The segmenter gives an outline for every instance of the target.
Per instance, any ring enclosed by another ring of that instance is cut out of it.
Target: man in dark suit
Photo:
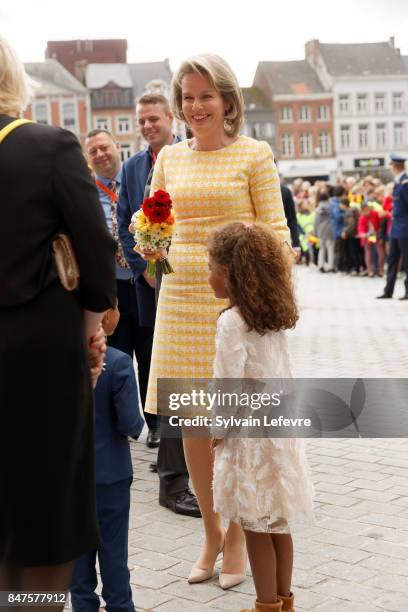
[[[173,144],[181,140],[172,133],[173,117],[167,99],[159,94],[145,94],[137,104],[136,114],[141,133],[148,144],[147,148],[133,156],[122,165],[121,186],[117,214],[120,241],[121,241],[126,259],[137,279],[146,270],[146,261],[134,251],[134,239],[128,230],[132,215],[138,210],[145,196],[146,184],[158,154],[164,146]],[[160,442],[157,465],[157,469],[160,482],[159,503],[177,513],[198,517],[201,516],[196,498],[190,491],[188,485],[189,477],[184,455],[181,437],[177,439],[163,437]],[[155,297],[153,291],[148,300],[141,302],[146,317],[150,317],[153,325],[155,314]],[[162,418],[162,429],[167,424]]]
[[[376,299],[387,299],[392,298],[397,277],[400,259],[402,261],[401,268],[405,274],[405,293],[399,300],[408,300],[408,175],[405,171],[405,165],[406,157],[399,155],[391,155],[391,166],[395,183],[393,191],[393,201],[392,222],[390,238],[390,246],[388,258],[387,281],[383,294]]]
[[[119,145],[108,130],[96,129],[89,132],[85,144],[87,156],[93,170],[95,182],[108,227],[117,243],[116,260],[115,259],[118,303],[120,321],[114,333],[109,339],[109,345],[136,357],[138,368],[138,377],[141,400],[144,407],[147,390],[154,328],[154,306],[155,300],[154,283],[141,266],[136,272],[127,262],[118,236],[117,205],[121,183],[121,172],[122,168]],[[145,418],[148,428],[147,446],[154,448],[159,445],[158,420],[156,415],[145,414]]]
[[[132,464],[128,436],[137,439],[145,425],[139,411],[137,388],[132,358],[127,354],[108,346],[105,358],[106,368],[99,377],[95,391],[95,454],[97,510],[101,539],[98,549],[85,554],[76,561],[71,587],[73,610],[98,610],[100,606],[99,596],[95,592],[97,584],[96,557],[98,555],[102,584],[102,595],[106,603],[107,610],[124,610],[134,612],[128,565],[128,540],[130,497],[130,488],[133,478]]]
[[[290,232],[291,238],[292,247],[296,253],[296,262],[300,261],[301,253],[300,243],[299,236],[299,232],[296,214],[296,209],[291,190],[285,185],[281,185],[281,192],[285,215]]]

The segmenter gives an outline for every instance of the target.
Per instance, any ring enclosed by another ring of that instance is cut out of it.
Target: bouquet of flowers
[[[174,229],[174,215],[172,205],[172,201],[169,194],[162,190],[158,190],[150,197],[145,198],[138,211],[132,215],[129,231],[134,235],[135,245],[134,250],[145,254],[151,252],[155,253],[147,263],[147,273],[151,276],[155,276],[157,260],[160,263],[163,273],[166,274],[174,272],[173,268],[165,255],[157,254],[161,251],[165,252],[170,245]]]

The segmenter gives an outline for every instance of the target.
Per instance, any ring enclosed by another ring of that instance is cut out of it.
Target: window
[[[48,106],[46,102],[36,102],[34,105],[34,117],[36,122],[41,124],[45,124],[46,125],[50,123],[48,113]]]
[[[327,105],[319,105],[318,108],[318,121],[324,121],[329,120],[330,116],[329,106]]]
[[[131,132],[131,118],[127,116],[128,117],[118,117],[117,120],[117,132],[120,134],[127,134]]]
[[[386,124],[384,123],[378,123],[380,124],[376,124],[376,147],[379,149],[383,149],[387,147],[387,141]]]
[[[305,122],[311,121],[311,110],[310,106],[305,105],[301,105],[303,106],[300,106],[299,116],[299,120],[302,121],[307,121]]]
[[[308,133],[301,133],[300,136],[300,152],[301,156],[311,156],[312,154],[312,134]]]
[[[367,94],[357,94],[357,113],[360,114],[364,114],[368,112],[368,98]]]
[[[351,136],[351,126],[349,125],[341,125],[340,128],[340,145],[342,150],[350,150],[352,145]]]
[[[358,127],[358,148],[362,150],[364,150],[368,149],[369,145],[369,128],[368,124],[360,124]]]
[[[250,123],[245,123],[243,127],[243,134],[249,136],[251,136],[252,132],[252,128]]]
[[[122,162],[123,162],[130,158],[132,154],[131,147],[131,145],[129,144],[122,144],[121,142],[120,149],[120,153]]]
[[[293,121],[293,111],[291,106],[282,106],[280,110],[280,118],[282,122],[289,122]]]
[[[291,157],[294,155],[293,136],[292,134],[282,134],[281,139],[281,148],[282,156],[287,157]]]
[[[319,142],[320,154],[323,155],[329,155],[331,152],[331,147],[330,136],[329,132],[325,131],[321,131],[319,135]]]
[[[110,118],[106,117],[96,117],[94,120],[95,128],[98,129],[106,130],[110,131],[111,127],[110,122]]]
[[[401,92],[394,92],[392,95],[392,109],[394,113],[402,112],[403,110],[403,93]]]
[[[393,129],[394,135],[393,133],[394,139],[394,147],[397,148],[401,148],[405,146],[404,123],[400,122],[396,123],[394,123],[394,131]]]
[[[252,137],[256,139],[259,139],[261,136],[260,128],[260,124],[257,122],[252,124]]]
[[[76,113],[75,104],[72,102],[63,102],[62,107],[62,123],[64,128],[71,130],[76,130]]]
[[[340,94],[339,97],[339,113],[344,115],[350,113],[350,96],[347,94]]]
[[[375,112],[378,113],[384,113],[385,111],[385,94],[383,93],[376,93],[375,96]]]
[[[265,122],[262,126],[262,133],[265,138],[272,138],[274,134],[274,124],[271,122]]]

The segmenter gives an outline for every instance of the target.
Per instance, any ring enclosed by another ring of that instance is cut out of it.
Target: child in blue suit
[[[103,587],[102,594],[108,612],[125,611],[135,611],[130,584],[130,576],[127,564],[128,558],[128,539],[130,496],[130,488],[133,478],[133,473],[128,436],[137,439],[143,429],[144,421],[139,411],[137,386],[132,359],[126,354],[109,346],[106,353],[106,367],[99,377],[95,390],[95,455],[97,512],[100,530],[100,544],[97,550],[92,551],[78,559],[75,565],[71,588],[72,607],[75,612],[98,612],[100,604],[99,596],[95,592],[97,581],[95,564],[97,554]],[[107,334],[113,333],[115,325],[112,321],[112,311],[107,311],[102,324]]]

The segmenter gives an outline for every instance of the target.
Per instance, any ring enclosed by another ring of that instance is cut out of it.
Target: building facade
[[[34,97],[24,113],[25,117],[40,123],[64,128],[72,131],[82,143],[86,137],[90,123],[90,102],[87,89],[72,76],[60,63],[53,59],[49,59],[44,62],[30,63],[25,64],[26,71],[32,78],[36,85],[34,89]]]
[[[242,88],[245,105],[245,121],[242,132],[245,134],[258,140],[266,140],[274,152],[276,147],[275,140],[275,124],[273,108],[272,104],[264,93],[258,87]]]
[[[85,77],[91,100],[91,123],[92,129],[108,129],[120,145],[122,162],[145,146],[136,122],[135,110],[138,99],[145,93],[160,93],[168,97],[170,81],[172,76],[168,60],[161,62],[125,64],[88,64]]]
[[[332,91],[334,107],[334,130],[338,172],[349,174],[373,174],[382,176],[387,174],[390,151],[408,156],[408,72],[404,61],[391,38],[388,42],[356,44],[323,44],[316,40],[306,42],[306,58],[309,64],[317,73],[324,86]]]
[[[258,87],[271,102],[273,106],[275,129],[275,149],[280,174],[285,178],[292,179],[298,177],[313,179],[329,178],[335,171],[336,166],[333,130],[333,101],[331,92],[325,88],[314,70],[305,60],[284,62],[259,62],[254,79],[254,86]]]

